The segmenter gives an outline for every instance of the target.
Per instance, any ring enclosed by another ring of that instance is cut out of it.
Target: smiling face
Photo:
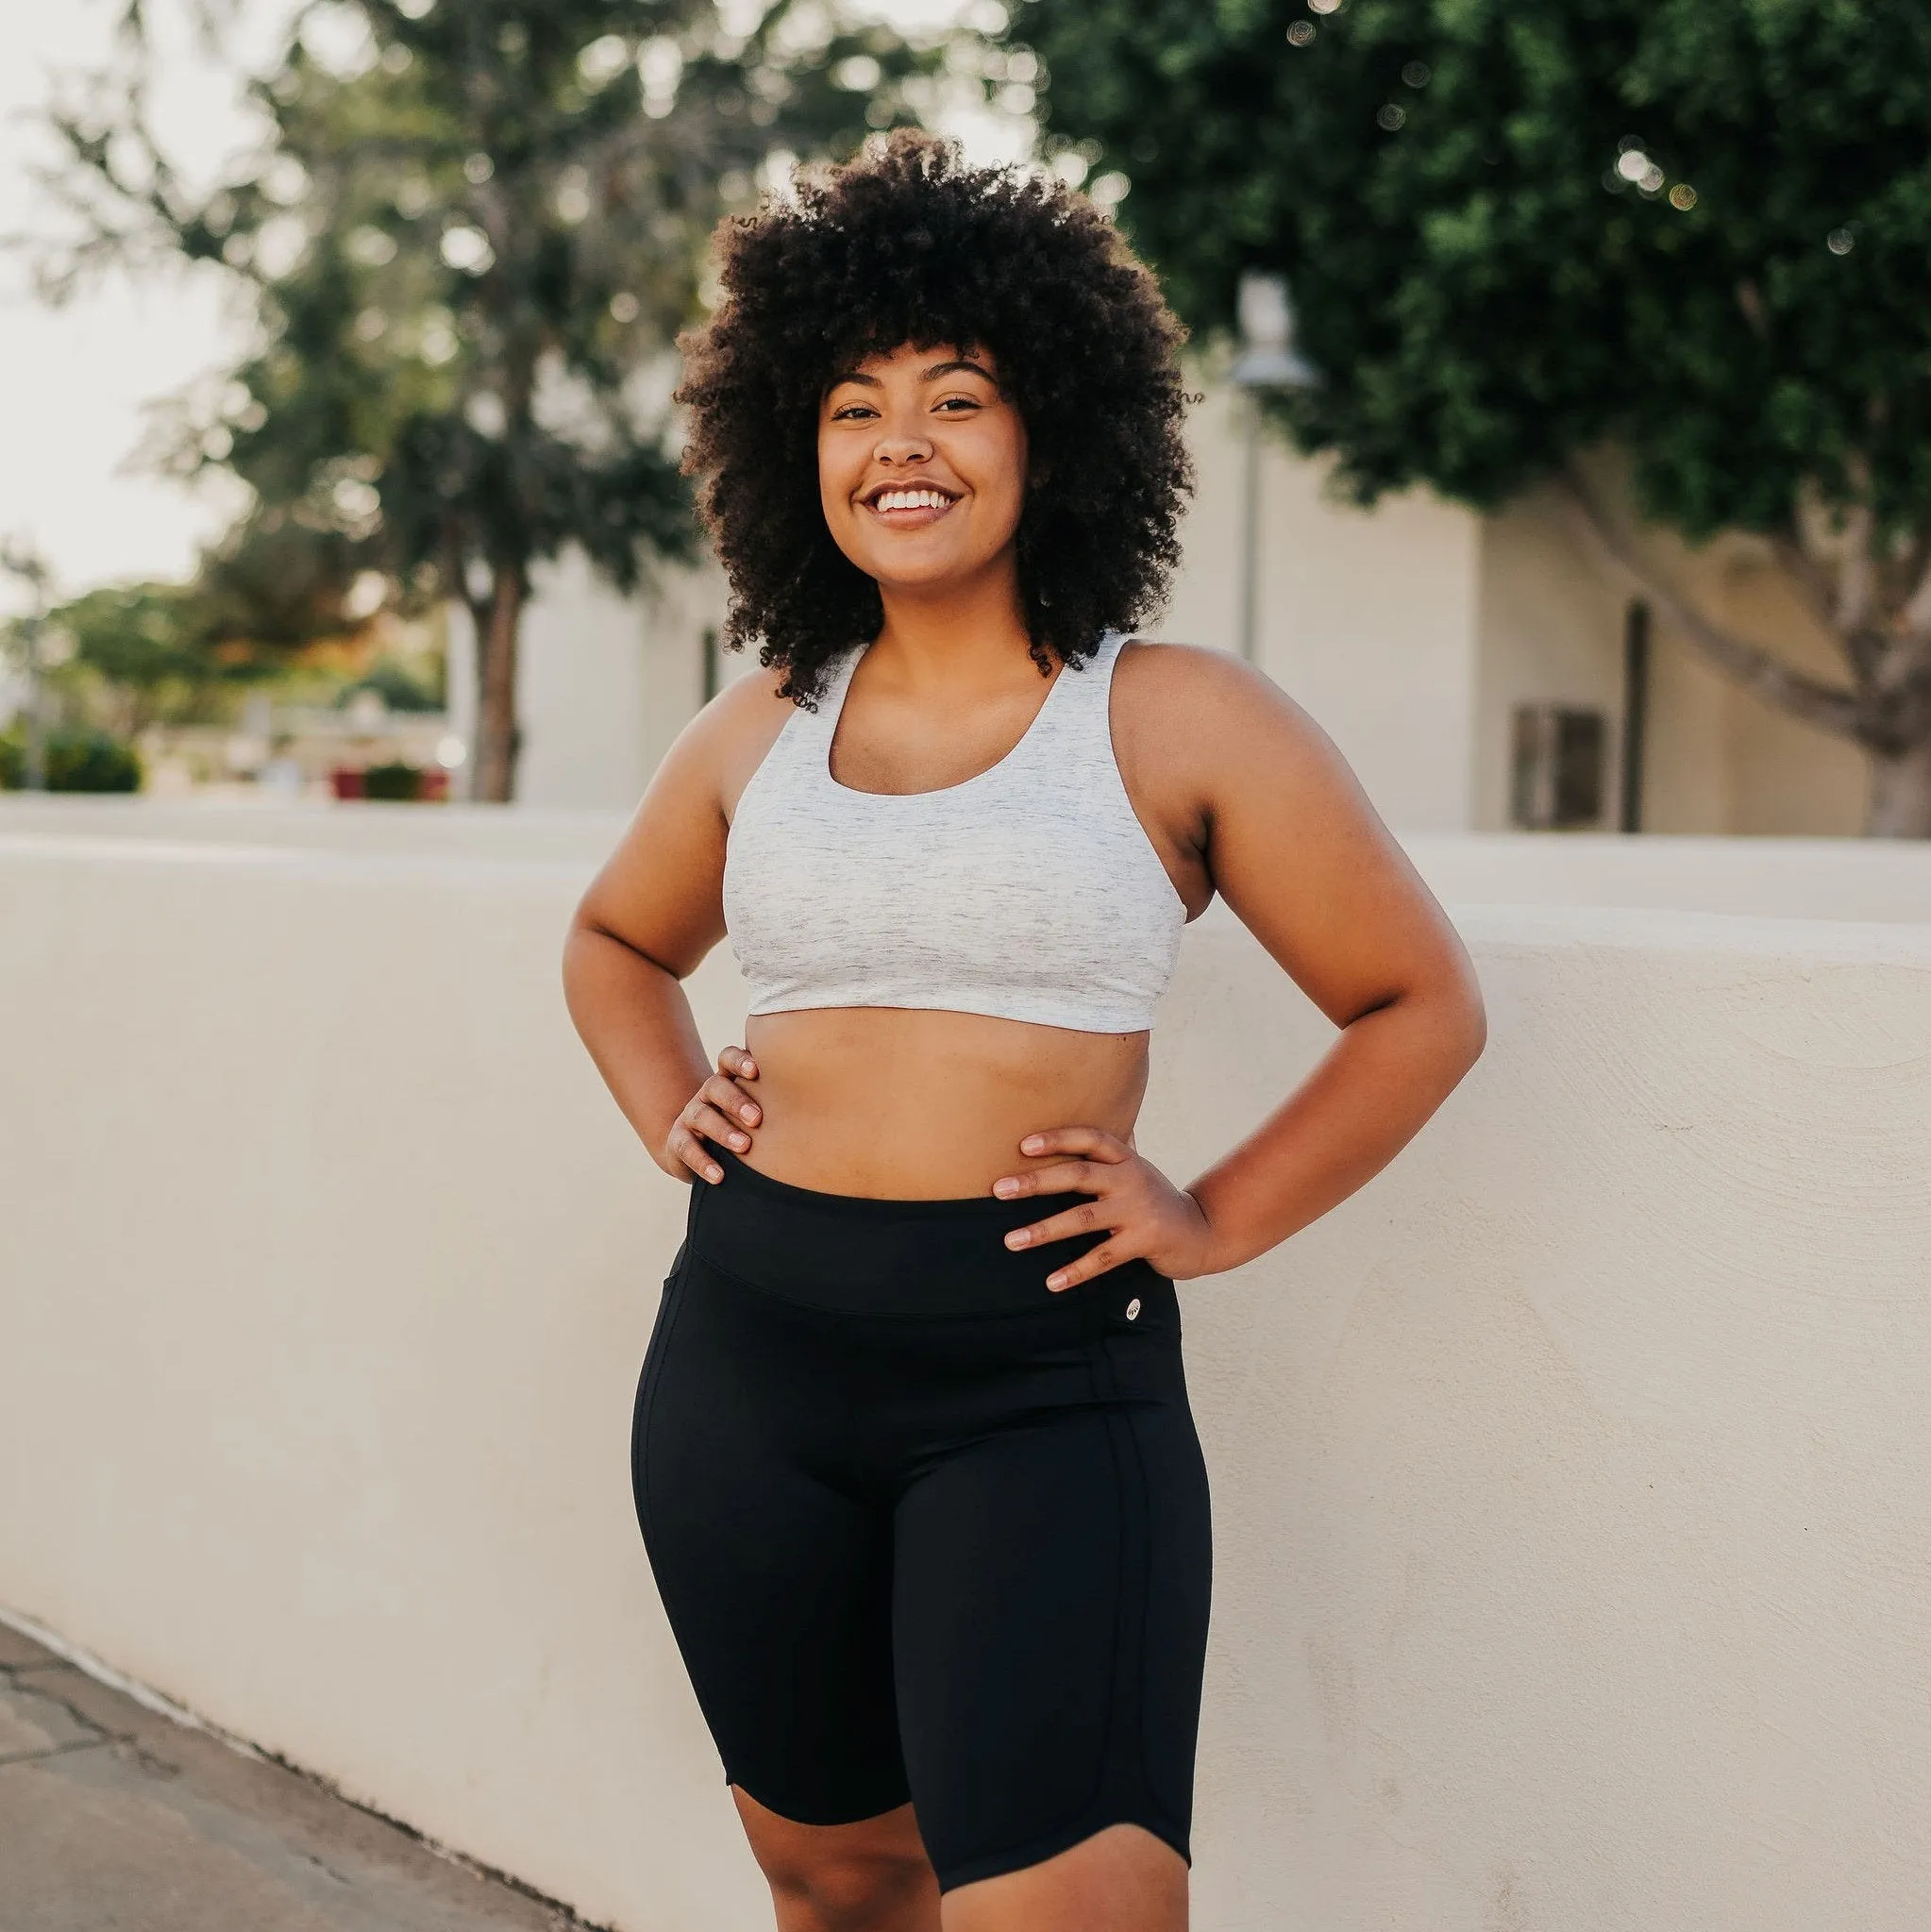
[[[921,349],[905,345],[838,373],[824,394],[819,413],[817,445],[820,496],[827,523],[842,553],[887,592],[940,589],[1013,564],[1013,546],[1027,482],[1027,439],[1023,420],[998,385],[996,364],[987,350],[953,345]]]

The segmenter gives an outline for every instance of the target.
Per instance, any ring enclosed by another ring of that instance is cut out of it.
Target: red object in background
[[[329,781],[336,799],[360,799],[365,796],[363,775],[361,770],[337,766],[329,772]]]
[[[449,795],[449,772],[439,766],[432,766],[424,770],[421,778],[419,797],[423,801],[435,802],[446,801]]]

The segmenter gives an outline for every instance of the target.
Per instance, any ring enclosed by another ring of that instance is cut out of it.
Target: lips
[[[891,485],[876,490],[863,501],[868,512],[888,527],[900,529],[921,528],[937,520],[947,512],[957,499],[951,493],[927,485],[908,486]]]

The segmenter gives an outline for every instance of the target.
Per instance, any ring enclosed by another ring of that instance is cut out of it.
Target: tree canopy
[[[1335,452],[1342,482],[1363,500],[1417,481],[1483,509],[1547,478],[1570,491],[1605,565],[1635,583],[1640,564],[1588,490],[1575,459],[1606,445],[1627,455],[1637,507],[1696,541],[1729,528],[1763,533],[1844,656],[1842,683],[1807,678],[1643,580],[1689,641],[1768,700],[1861,745],[1873,759],[1873,828],[1931,833],[1931,11],[1825,0],[1309,0],[1305,8],[1251,0],[1021,0],[1011,33],[1044,57],[1049,142],[1085,137],[1132,182],[1119,214],[1197,329],[1228,327],[1242,270],[1285,273],[1294,293],[1301,347],[1324,379],[1271,405],[1304,449]]]

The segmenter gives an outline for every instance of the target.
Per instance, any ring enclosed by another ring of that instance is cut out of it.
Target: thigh
[[[942,1932],[1009,1932],[1015,1927],[1044,1932],[1186,1932],[1189,1905],[1187,1866],[1174,1849],[1135,1825],[1118,1823],[1040,1863],[960,1887],[943,1896]]]
[[[1007,1419],[929,1468],[899,1503],[895,1557],[894,1642],[900,1733],[921,1831],[946,1890],[1043,1862],[1115,1824],[1137,1825],[1185,1859],[1212,1561],[1205,1475],[1179,1370],[1177,1336],[1109,1329],[1093,1339],[1077,1380],[1043,1409]]]
[[[814,1460],[814,1404],[825,1392],[806,1363],[786,1359],[797,1338],[770,1331],[755,1296],[688,1262],[671,1283],[640,1385],[632,1445],[633,1485],[640,1524],[665,1609],[730,1781],[782,1818],[817,1826],[868,1819],[905,1803],[908,1793],[898,1743],[891,1664],[889,1516],[843,1491]]]

